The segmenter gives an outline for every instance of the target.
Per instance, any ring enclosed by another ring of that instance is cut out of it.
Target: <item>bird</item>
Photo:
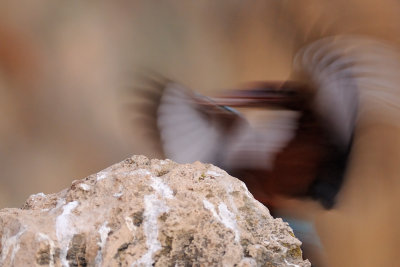
[[[136,88],[134,93],[146,100],[142,106],[136,104],[133,108],[145,114],[144,125],[153,132],[165,156],[180,163],[190,163],[197,160],[206,163],[210,163],[222,168],[245,183],[254,197],[271,209],[279,206],[279,195],[298,198],[309,197],[320,202],[326,210],[334,207],[346,176],[347,169],[351,156],[351,151],[361,103],[363,107],[373,105],[376,93],[371,87],[377,84],[387,84],[390,74],[382,72],[383,63],[394,64],[393,49],[385,43],[368,37],[347,35],[338,35],[320,39],[304,46],[294,56],[291,76],[286,81],[264,81],[250,82],[243,88],[229,90],[215,97],[205,96],[191,90],[178,82],[156,75],[146,78],[147,88]],[[385,94],[381,94],[384,101],[391,101]]]

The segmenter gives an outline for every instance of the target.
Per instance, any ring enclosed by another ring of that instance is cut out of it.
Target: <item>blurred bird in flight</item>
[[[304,252],[315,254],[320,258],[324,250],[312,222],[289,214],[281,214],[283,199],[310,197],[317,200],[327,209],[334,207],[349,171],[350,163],[360,157],[359,147],[354,151],[354,142],[377,125],[397,126],[400,119],[400,73],[400,53],[391,44],[365,36],[339,35],[320,39],[307,44],[295,54],[290,78],[286,81],[251,82],[243,89],[229,91],[217,97],[211,98],[195,93],[177,82],[151,75],[143,88],[135,88],[134,93],[143,100],[140,105],[133,105],[133,109],[141,112],[140,122],[147,127],[147,133],[153,134],[154,139],[166,157],[181,163],[189,163],[197,160],[219,166],[245,182],[253,196],[267,206],[272,212],[290,222],[296,234],[308,248]]]
[[[177,82],[158,77],[151,77],[144,88],[136,88],[135,92],[146,99],[141,106],[141,112],[147,114],[145,123],[155,135],[165,156],[181,163],[189,163],[197,160],[216,165],[226,170],[231,174],[243,180],[257,199],[272,209],[280,205],[275,199],[280,196],[299,197],[311,197],[320,201],[325,208],[331,208],[335,203],[335,198],[341,187],[350,153],[358,109],[361,82],[377,83],[382,78],[368,72],[373,68],[377,68],[384,55],[380,51],[382,44],[360,37],[338,36],[319,40],[300,50],[294,58],[291,78],[286,81],[252,82],[243,89],[229,91],[217,97],[211,98],[193,92]],[[374,55],[362,53],[362,49],[374,51]]]

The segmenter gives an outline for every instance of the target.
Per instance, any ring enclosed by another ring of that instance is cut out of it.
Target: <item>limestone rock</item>
[[[200,266],[310,266],[309,261],[302,259],[301,242],[295,238],[289,226],[280,219],[272,218],[267,208],[253,198],[243,183],[215,166],[199,163],[181,165],[168,160],[150,160],[142,156],[135,156],[82,180],[73,182],[71,187],[56,194],[45,195],[41,193],[32,196],[27,200],[22,209],[4,209],[0,211],[0,266]]]

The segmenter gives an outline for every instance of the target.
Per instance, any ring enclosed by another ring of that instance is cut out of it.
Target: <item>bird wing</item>
[[[221,105],[212,99],[193,92],[178,83],[170,81],[165,83],[158,99],[156,111],[154,114],[163,150],[166,156],[180,163],[187,163],[199,160],[203,162],[215,164],[228,170],[238,168],[248,168],[267,169],[271,167],[275,155],[294,137],[298,112],[283,110],[268,110],[264,108],[253,108],[243,109],[241,113],[229,106]],[[218,99],[219,103],[224,100]]]
[[[355,42],[352,40],[343,40],[338,42],[338,38],[326,38],[317,41],[307,46],[298,52],[294,61],[294,71],[306,75],[310,82],[315,86],[316,90],[314,98],[314,107],[317,113],[320,115],[331,134],[331,139],[340,146],[347,147],[351,139],[355,123],[358,106],[358,86],[356,78],[356,72],[360,67],[357,58],[353,53],[348,52],[355,49]]]
[[[165,87],[158,108],[156,119],[162,142],[164,151],[166,156],[180,163],[188,163],[196,161],[218,164],[220,160],[220,150],[224,146],[226,137],[227,137],[233,124],[242,119],[238,113],[232,109],[217,105],[210,99],[201,95],[192,92],[181,85],[176,83],[170,82]]]

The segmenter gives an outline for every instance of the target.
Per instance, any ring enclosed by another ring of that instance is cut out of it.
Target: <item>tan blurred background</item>
[[[322,36],[338,33],[352,33],[367,34],[398,43],[400,4],[396,0],[276,1],[152,1],[94,1],[78,2],[56,1],[9,1],[0,2],[0,207],[19,207],[30,194],[56,192],[70,185],[71,181],[96,172],[133,154],[160,155],[143,135],[143,131],[131,123],[132,115],[124,108],[132,96],[125,90],[136,85],[136,73],[151,70],[183,83],[193,89],[209,94],[221,89],[231,88],[248,81],[286,79],[290,74],[292,56],[300,46]],[[400,266],[396,261],[398,252],[400,215],[397,205],[400,199],[399,164],[400,152],[399,129],[386,125],[361,128],[356,139],[349,177],[341,197],[338,209],[327,212],[310,203],[296,203],[295,208],[313,206],[303,213],[316,221],[321,240],[326,249],[328,266]]]

